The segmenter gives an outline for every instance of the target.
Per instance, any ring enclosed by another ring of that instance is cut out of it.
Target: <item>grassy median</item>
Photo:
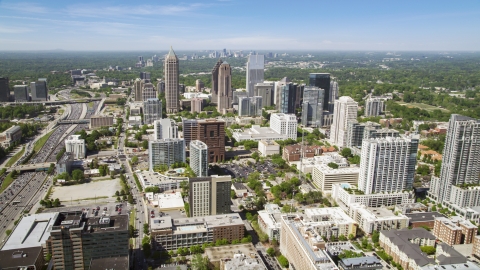
[[[7,167],[11,167],[22,155],[23,157],[23,155],[25,151],[25,147],[23,147],[21,151],[20,151],[10,158],[10,159],[6,164],[5,166]]]
[[[34,150],[35,152],[39,152],[44,145],[47,141],[51,135],[54,131],[53,129],[52,131],[51,131],[37,141],[35,142],[34,146]]]

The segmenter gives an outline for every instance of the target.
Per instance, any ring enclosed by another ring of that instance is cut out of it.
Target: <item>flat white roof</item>
[[[47,239],[49,238],[52,227],[58,216],[58,212],[51,213],[46,213],[36,214],[29,216],[25,216],[18,224],[16,228],[12,233],[3,247],[2,250],[18,249],[41,246],[45,244]]]
[[[180,192],[175,192],[177,193],[168,193],[158,194],[158,204],[160,209],[184,208],[184,202]]]

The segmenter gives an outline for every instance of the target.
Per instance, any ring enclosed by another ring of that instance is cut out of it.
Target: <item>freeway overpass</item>
[[[71,120],[61,120],[56,123],[60,125],[65,124],[88,124],[90,123],[90,119],[73,119]]]
[[[12,168],[10,169],[14,169],[18,171],[45,171],[49,168],[51,163],[55,164],[55,162],[47,162],[43,163],[29,164],[20,165]]]
[[[42,101],[22,102],[2,102],[2,104],[6,104],[3,106],[13,106],[27,104],[29,105],[34,104],[53,105],[71,104],[78,103],[88,103],[94,101],[99,101],[103,99],[101,98],[85,98],[81,99],[73,99],[67,100],[47,101]]]

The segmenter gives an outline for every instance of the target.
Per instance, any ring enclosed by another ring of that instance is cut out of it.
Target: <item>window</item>
[[[212,131],[214,130],[210,131],[210,137],[214,137],[214,131]]]

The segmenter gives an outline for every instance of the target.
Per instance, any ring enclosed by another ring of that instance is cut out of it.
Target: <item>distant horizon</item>
[[[326,49],[322,50],[318,49],[310,49],[312,50],[304,49],[300,50],[290,49],[274,49],[276,50],[260,49],[257,50],[253,49],[228,49],[227,47],[227,51],[237,52],[240,51],[247,53],[251,51],[260,52],[264,53],[265,52],[384,52],[388,53],[405,52],[420,52],[443,53],[456,53],[460,52],[465,53],[475,53],[480,52],[480,49],[476,50],[366,50],[368,49],[362,50],[344,50]],[[78,50],[56,49],[45,49],[43,50],[0,50],[0,53],[7,52],[162,52],[164,51],[168,53],[169,49],[153,50],[155,49],[143,50]],[[175,52],[207,52],[207,51],[211,52],[215,51],[219,52],[224,49],[181,49],[177,50],[173,48]]]
[[[171,46],[179,51],[199,50],[195,48],[256,48],[250,50],[344,51],[480,51],[480,36],[477,29],[480,24],[480,1],[463,1],[456,3],[444,0],[407,1],[387,2],[379,0],[361,1],[307,1],[293,2],[286,0],[267,1],[239,0],[201,0],[181,2],[170,0],[157,1],[147,0],[137,3],[126,1],[85,0],[80,4],[56,0],[0,0],[0,51],[32,51],[61,49],[71,51],[153,51]]]

